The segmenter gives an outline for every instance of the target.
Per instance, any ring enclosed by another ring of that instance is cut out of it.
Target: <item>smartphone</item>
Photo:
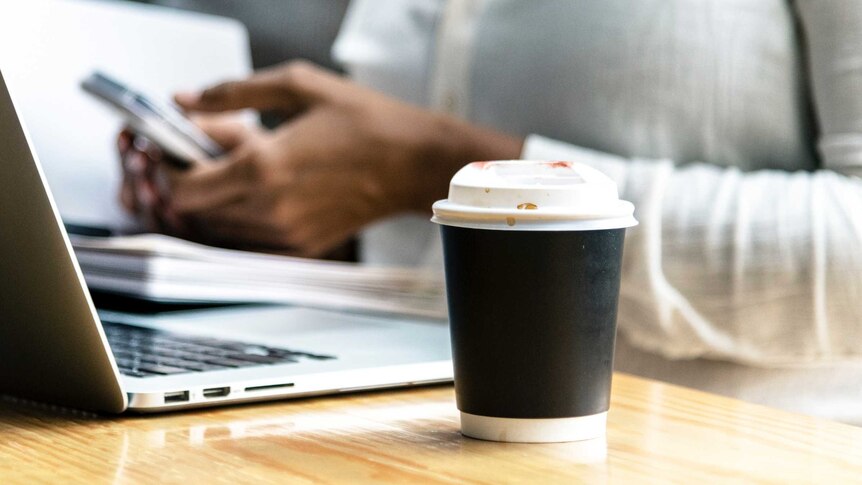
[[[105,103],[119,113],[133,130],[148,138],[173,157],[173,161],[185,167],[189,167],[195,163],[204,163],[208,160],[215,159],[225,154],[224,150],[176,107],[168,103],[160,103],[138,92],[134,91],[123,84],[99,71],[95,71],[81,82],[81,89]]]

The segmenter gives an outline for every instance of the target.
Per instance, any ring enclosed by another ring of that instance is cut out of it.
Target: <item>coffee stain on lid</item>
[[[516,221],[514,217],[507,217],[506,220],[507,225],[510,226],[514,226]]]
[[[526,202],[517,205],[517,209],[522,210],[534,210],[538,209],[538,207],[535,203]]]
[[[571,168],[572,166],[572,162],[564,161],[553,161],[551,162],[547,162],[546,165],[551,167],[554,168]]]
[[[484,191],[486,193],[490,193],[491,189],[489,188],[485,188]]]

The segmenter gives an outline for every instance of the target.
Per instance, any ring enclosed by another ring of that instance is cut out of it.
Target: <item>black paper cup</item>
[[[506,215],[496,213],[497,221],[469,211],[458,218],[435,207],[435,221],[441,224],[457,403],[461,416],[462,433],[471,437],[495,441],[538,442],[576,441],[604,436],[609,402],[625,227],[633,225],[634,218],[619,217],[618,211],[605,218],[547,221],[537,213]],[[523,189],[517,195],[524,198]]]

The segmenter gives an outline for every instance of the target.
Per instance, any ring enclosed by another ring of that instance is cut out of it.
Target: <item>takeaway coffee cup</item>
[[[493,161],[468,164],[452,178],[448,198],[433,204],[433,221],[441,226],[454,365],[456,394],[463,435],[487,440],[521,442],[554,442],[583,440],[604,436],[609,405],[621,265],[625,228],[636,225],[632,204],[619,199],[614,181],[589,166],[571,162],[515,161]]]

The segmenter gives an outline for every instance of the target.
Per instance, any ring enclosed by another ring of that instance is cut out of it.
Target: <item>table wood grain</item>
[[[61,483],[405,483],[697,483],[733,481],[743,483],[853,483],[862,481],[862,428],[807,417],[617,373],[615,377],[607,440],[557,444],[507,444],[480,441],[460,436],[452,386],[327,397],[151,416],[106,417],[7,399],[0,403],[0,484]]]

